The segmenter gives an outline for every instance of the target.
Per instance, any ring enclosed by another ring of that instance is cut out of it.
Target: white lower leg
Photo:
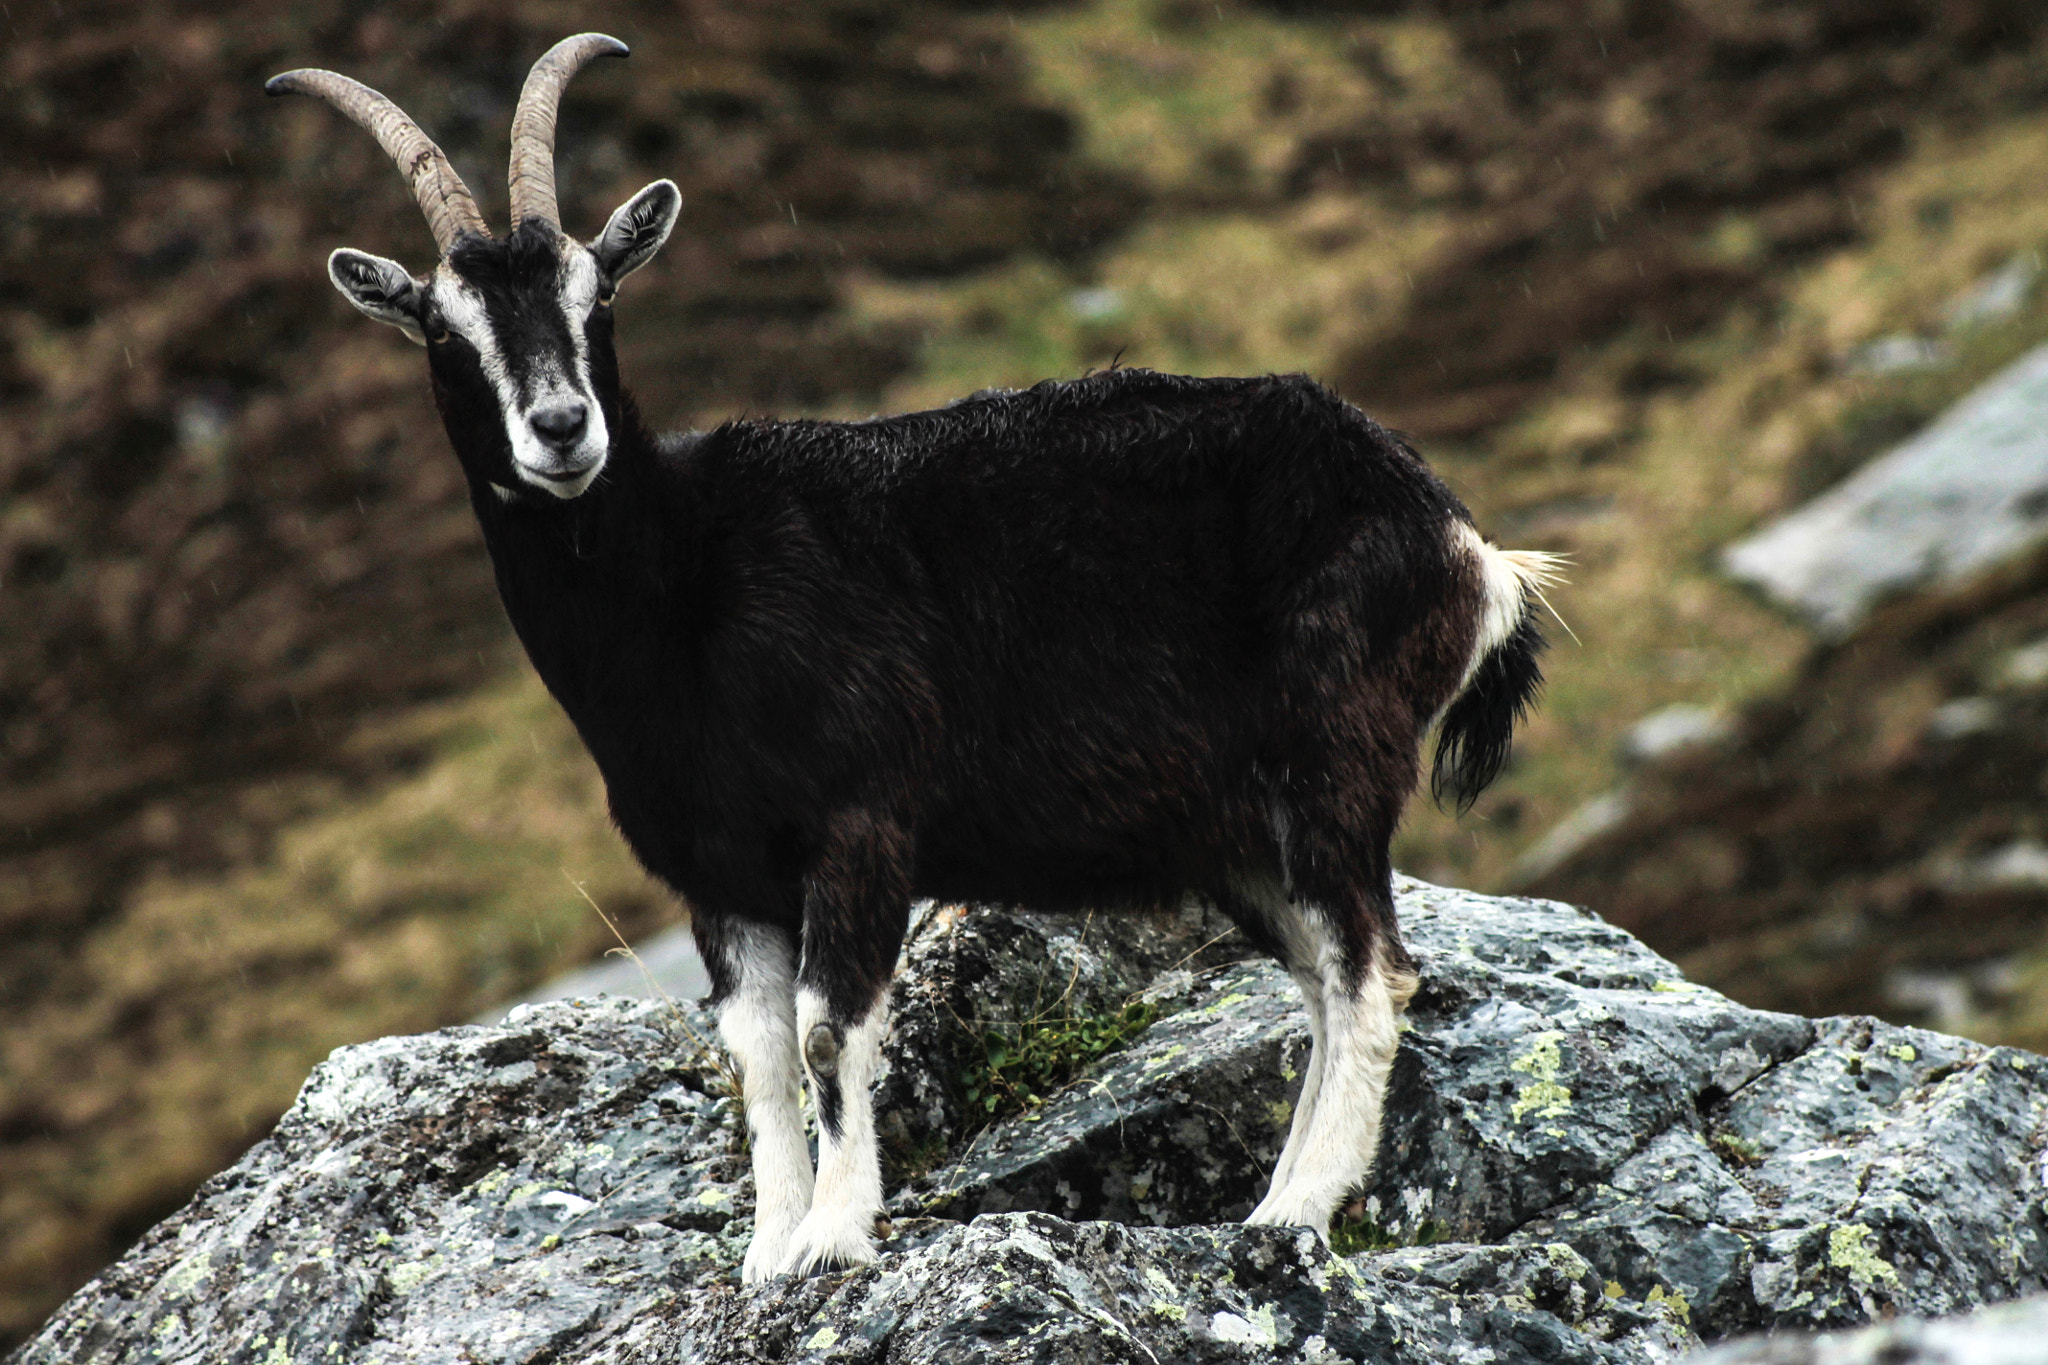
[[[801,1112],[792,955],[779,937],[763,931],[744,940],[740,987],[721,1007],[719,1017],[721,1035],[740,1068],[756,1190],[754,1235],[743,1264],[743,1283],[756,1283],[777,1273],[788,1241],[812,1203],[813,1175]]]
[[[822,995],[805,989],[797,997],[797,1034],[805,1040],[805,1059],[811,1071],[814,1105],[819,1117],[819,1174],[809,1211],[788,1240],[781,1270],[802,1275],[818,1269],[864,1264],[875,1259],[873,1234],[883,1203],[871,1097],[887,1018],[887,996],[878,998],[859,1022],[834,1032]],[[829,1093],[837,1091],[837,1128],[828,1121]]]
[[[1321,980],[1315,973],[1304,970],[1292,973],[1302,995],[1311,1037],[1311,1050],[1304,1068],[1301,1088],[1293,1112],[1289,1135],[1273,1170],[1269,1190],[1278,1190],[1286,1184],[1293,1170],[1317,1103],[1326,1049],[1325,1034],[1325,1012]]]
[[[1368,1175],[1377,1152],[1386,1084],[1398,1046],[1397,1022],[1400,1009],[1413,989],[1412,978],[1392,972],[1378,954],[1355,989],[1345,989],[1339,972],[1326,969],[1326,1054],[1315,1106],[1284,1184],[1277,1184],[1248,1222],[1306,1226],[1325,1233],[1332,1216],[1346,1195]]]

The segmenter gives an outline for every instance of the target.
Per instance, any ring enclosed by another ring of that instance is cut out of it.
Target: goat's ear
[[[682,201],[678,187],[666,178],[647,186],[613,214],[605,229],[591,246],[608,283],[614,287],[648,260],[665,243],[678,218]]]
[[[335,250],[329,257],[328,270],[334,286],[360,311],[373,319],[398,327],[413,343],[426,344],[421,321],[425,300],[423,287],[401,265],[388,259],[347,248]]]

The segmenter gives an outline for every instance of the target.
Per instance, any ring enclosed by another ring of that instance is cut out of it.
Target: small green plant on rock
[[[1739,1135],[1731,1133],[1721,1133],[1713,1136],[1710,1141],[1712,1147],[1728,1164],[1741,1168],[1755,1167],[1763,1163],[1763,1152],[1755,1143]]]
[[[1159,1007],[1150,1001],[1133,1001],[1114,1011],[1090,1015],[1040,1013],[1017,1023],[984,1027],[979,1034],[980,1055],[974,1058],[961,1077],[967,1111],[983,1123],[1042,1106],[1051,1095],[1101,1057],[1125,1045],[1159,1018]]]
[[[1448,1230],[1436,1220],[1423,1220],[1411,1235],[1403,1235],[1384,1226],[1364,1211],[1362,1201],[1355,1201],[1341,1210],[1330,1232],[1329,1244],[1332,1251],[1339,1256],[1348,1256],[1363,1252],[1383,1251],[1408,1246],[1427,1246],[1448,1240]]]

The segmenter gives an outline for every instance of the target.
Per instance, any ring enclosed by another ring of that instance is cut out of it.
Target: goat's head
[[[270,94],[303,93],[323,98],[372,134],[406,174],[442,254],[436,269],[422,279],[391,260],[344,247],[329,256],[329,278],[357,309],[427,347],[436,393],[459,454],[505,492],[528,487],[568,500],[585,491],[603,468],[617,411],[609,306],[621,281],[649,259],[669,237],[681,205],[680,192],[670,180],[655,181],[617,210],[597,238],[585,245],[567,237],[560,227],[552,163],[558,97],[570,78],[596,56],[627,56],[626,45],[600,34],[582,34],[559,42],[538,60],[526,80],[513,121],[509,180],[513,230],[505,239],[492,238],[471,194],[442,152],[396,105],[374,90],[333,72],[309,69],[280,74],[265,85]]]

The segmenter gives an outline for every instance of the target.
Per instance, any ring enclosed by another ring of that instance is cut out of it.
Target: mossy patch
[[[1383,1251],[1403,1247],[1432,1245],[1449,1240],[1448,1230],[1436,1220],[1423,1220],[1412,1233],[1403,1233],[1387,1227],[1367,1213],[1354,1217],[1340,1217],[1330,1230],[1330,1248],[1337,1256],[1348,1256],[1364,1252]]]
[[[1763,1151],[1753,1142],[1737,1134],[1729,1133],[1717,1133],[1710,1138],[1709,1145],[1727,1164],[1748,1169],[1762,1163]]]
[[[1881,1283],[1895,1290],[1900,1287],[1900,1279],[1896,1268],[1877,1254],[1874,1233],[1867,1225],[1848,1223],[1831,1228],[1829,1236],[1828,1259],[1830,1265],[1847,1272],[1852,1283],[1864,1288],[1874,1288]]]
[[[1686,1296],[1680,1291],[1667,1289],[1661,1285],[1652,1287],[1645,1300],[1647,1304],[1664,1309],[1673,1317],[1682,1323],[1690,1323],[1690,1305]]]
[[[968,1112],[984,1122],[1041,1107],[1060,1088],[1083,1073],[1093,1062],[1130,1042],[1159,1018],[1159,1007],[1151,1001],[1133,1001],[1116,1010],[1093,1014],[1043,1013],[1016,1023],[983,1028],[978,1035],[979,1053],[961,1076],[963,1099]]]
[[[1532,1113],[1539,1118],[1558,1118],[1571,1109],[1572,1090],[1558,1082],[1562,1067],[1562,1056],[1559,1044],[1564,1035],[1558,1031],[1543,1031],[1531,1036],[1531,1050],[1511,1064],[1511,1069],[1532,1076],[1531,1082],[1521,1087],[1511,1108],[1512,1119],[1519,1122]]]

